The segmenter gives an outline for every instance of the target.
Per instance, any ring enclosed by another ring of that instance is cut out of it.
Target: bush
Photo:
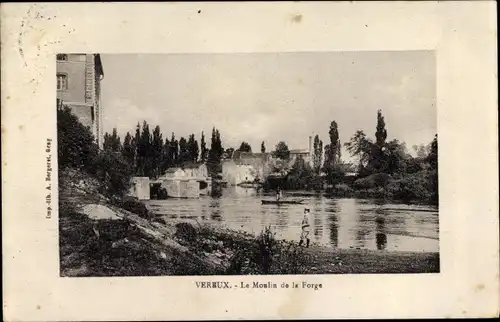
[[[98,147],[94,142],[94,138],[89,128],[80,123],[77,117],[71,113],[71,111],[68,107],[64,107],[57,110],[57,128],[58,150],[58,164],[60,169],[68,167],[88,170],[92,165],[92,161],[98,153]]]
[[[175,236],[183,240],[185,240],[191,242],[197,239],[198,233],[195,227],[189,223],[182,222],[177,224],[176,225],[176,231]]]
[[[424,170],[416,173],[403,176],[401,179],[391,181],[387,186],[387,191],[390,196],[397,199],[408,200],[422,200],[429,201],[435,199],[435,190],[433,186],[433,174],[429,171]]]
[[[235,254],[231,259],[230,265],[226,273],[231,275],[238,274],[250,275],[253,274],[296,274],[305,273],[304,269],[308,260],[301,247],[294,243],[276,240],[275,235],[269,227],[266,227],[257,238],[243,241],[231,246],[236,248]]]
[[[138,200],[132,197],[126,197],[121,200],[115,202],[116,205],[145,219],[150,219],[154,216],[153,215],[147,208],[145,204]]]
[[[93,161],[92,174],[102,183],[101,192],[109,197],[113,196],[122,197],[127,193],[130,188],[130,182],[132,174],[132,168],[126,161],[121,154],[108,150],[104,150],[95,157]]]
[[[391,177],[391,176],[385,173],[376,173],[363,178],[359,179],[354,182],[354,188],[359,189],[373,189],[381,187],[383,187],[387,184]]]

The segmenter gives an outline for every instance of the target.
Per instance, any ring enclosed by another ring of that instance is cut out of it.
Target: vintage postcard
[[[2,4],[2,124],[4,319],[26,321],[315,318],[496,317],[499,313],[498,171],[496,9],[494,2],[353,2],[70,4]]]

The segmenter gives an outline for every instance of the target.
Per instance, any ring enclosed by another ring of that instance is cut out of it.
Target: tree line
[[[121,154],[128,163],[133,166],[134,172],[137,176],[157,177],[162,175],[168,168],[175,167],[181,167],[187,164],[205,163],[212,171],[216,171],[219,166],[224,151],[219,130],[214,127],[212,131],[210,146],[208,149],[204,131],[201,132],[200,141],[197,140],[195,134],[190,134],[187,138],[183,137],[177,138],[174,132],[168,137],[162,133],[158,124],[151,132],[148,122],[143,120],[142,127],[139,122],[136,127],[134,136],[127,132],[122,142],[115,127],[110,135],[107,131],[104,136],[103,149],[112,151]]]
[[[342,146],[339,136],[339,128],[336,121],[330,122],[329,135],[329,143],[324,145],[318,134],[314,138],[311,164],[300,160],[293,164],[286,179],[289,187],[300,189],[307,187],[322,188],[325,182],[331,185],[343,184],[346,172],[356,172],[354,188],[368,192],[376,191],[372,196],[391,196],[404,198],[425,199],[437,201],[438,195],[438,146],[437,133],[431,142],[426,145],[414,145],[413,149],[418,156],[414,157],[409,153],[405,143],[395,139],[387,141],[388,131],[382,111],[378,109],[374,138],[370,138],[361,130],[356,131],[350,139],[344,145],[348,152],[357,161],[355,165],[343,162],[341,158],[341,150]],[[276,147],[275,156],[284,159],[288,159],[289,153],[286,143],[282,141]]]

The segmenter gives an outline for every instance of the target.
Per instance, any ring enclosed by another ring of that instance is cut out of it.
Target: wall
[[[57,74],[65,74],[67,77],[67,89],[63,90],[57,90],[57,98],[62,100],[64,104],[70,107],[72,111],[80,120],[85,126],[89,126],[96,139],[97,144],[102,148],[103,139],[102,116],[102,107],[100,104],[100,78],[99,73],[95,71],[96,68],[94,60],[94,54],[67,54],[67,61],[57,60]]]
[[[85,103],[85,75],[86,77],[85,68],[85,61],[81,59],[85,59],[85,55],[68,55],[68,61],[57,61],[57,74],[63,74],[67,75],[67,83],[68,87],[67,90],[57,90],[57,98],[61,99],[68,102],[76,102]]]
[[[167,190],[168,197],[181,198],[199,198],[200,194],[199,183],[195,180],[178,180],[164,179],[161,186]]]
[[[139,199],[140,200],[149,200],[150,198],[150,181],[148,177],[134,177],[131,179],[132,183],[131,188],[129,194]]]
[[[247,180],[252,182],[257,176],[259,171],[254,166],[250,165],[238,165],[233,161],[225,161],[222,165],[222,172],[223,180],[227,181],[231,185],[236,185],[241,183]],[[259,173],[259,177],[262,179],[263,178]]]

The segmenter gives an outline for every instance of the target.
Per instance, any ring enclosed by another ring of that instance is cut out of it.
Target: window
[[[68,60],[68,55],[66,54],[57,54],[57,60],[66,61]]]
[[[61,74],[57,74],[57,90],[68,90],[67,75]]]

